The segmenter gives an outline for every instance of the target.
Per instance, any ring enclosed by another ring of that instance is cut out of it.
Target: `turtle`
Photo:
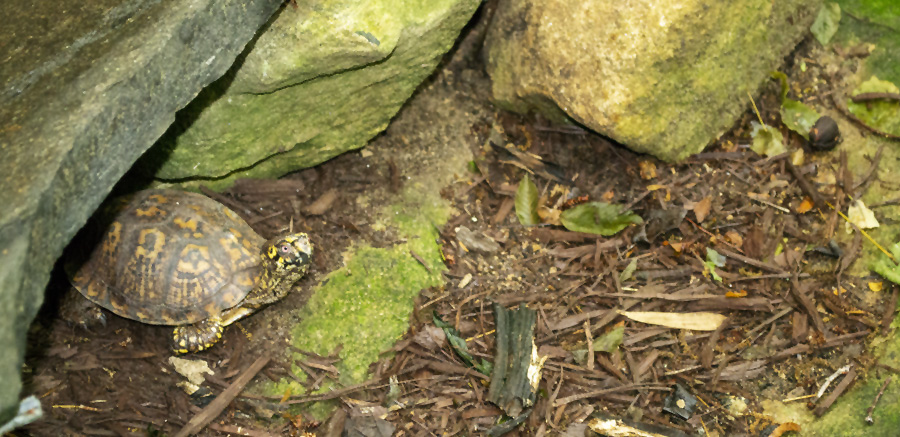
[[[264,306],[282,299],[306,273],[311,262],[313,246],[305,233],[287,233],[265,240],[232,210],[202,194],[170,189],[147,189],[115,201],[87,233],[95,244],[70,251],[65,266],[71,283],[87,300],[120,316],[149,324],[175,326],[172,336],[174,352],[181,354],[206,350],[219,340],[225,327]]]

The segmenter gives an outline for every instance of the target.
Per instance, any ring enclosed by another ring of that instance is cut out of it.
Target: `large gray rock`
[[[22,366],[26,331],[43,299],[49,271],[65,245],[132,163],[166,131],[178,109],[187,104],[202,88],[223,74],[255,33],[277,9],[283,0],[194,0],[61,2],[47,0],[32,2],[4,2],[0,30],[0,232],[0,425],[13,414],[21,386],[19,375]]]
[[[731,126],[748,105],[747,92],[754,92],[807,32],[822,0],[638,0],[625,2],[604,0],[500,0],[486,43],[494,99],[502,106],[520,113],[535,109],[560,120],[568,117],[635,150],[652,154],[666,160],[677,160],[699,151]]]
[[[315,165],[348,150],[359,148],[384,129],[413,92],[433,71],[478,7],[480,0],[437,0],[412,2],[393,0],[351,0],[340,2],[328,0],[298,1],[298,8],[285,8],[260,37],[237,69],[211,87],[179,115],[177,126],[140,161],[156,178],[188,186],[200,183],[216,189],[227,187],[237,178],[256,177],[277,177],[291,171]]]

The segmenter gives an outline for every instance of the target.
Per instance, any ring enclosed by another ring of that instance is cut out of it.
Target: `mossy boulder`
[[[315,0],[298,3],[297,8],[285,7],[230,75],[216,83],[180,114],[177,122],[166,136],[146,157],[143,167],[152,169],[157,179],[188,184],[200,182],[214,188],[226,188],[234,179],[246,177],[270,178],[320,163],[343,152],[359,148],[382,130],[423,80],[432,72],[481,2],[473,0],[400,1],[396,0],[335,2]]]
[[[502,107],[519,112],[536,110],[556,119],[571,119],[638,151],[648,153],[672,162],[698,152],[732,126],[748,105],[747,92],[754,92],[806,34],[820,6],[821,0],[739,0],[727,2],[712,0],[681,0],[618,2],[599,0],[500,0],[486,43],[488,69],[493,81],[493,97]]]

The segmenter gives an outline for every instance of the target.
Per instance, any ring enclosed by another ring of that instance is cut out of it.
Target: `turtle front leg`
[[[173,339],[174,343],[173,348],[174,352],[179,354],[194,353],[207,349],[212,346],[220,340],[225,326],[229,325],[253,312],[249,308],[237,307],[220,314],[190,325],[185,325],[176,327],[173,332]]]

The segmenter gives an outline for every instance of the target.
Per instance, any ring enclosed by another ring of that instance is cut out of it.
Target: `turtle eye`
[[[290,245],[286,244],[282,244],[280,247],[280,251],[283,253],[289,253],[291,249]]]

